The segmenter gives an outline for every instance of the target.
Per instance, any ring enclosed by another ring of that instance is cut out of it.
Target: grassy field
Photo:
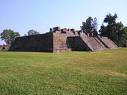
[[[31,52],[0,52],[0,95],[127,95],[127,49],[117,49],[115,50],[110,50],[98,52],[79,52],[57,53],[39,53]]]

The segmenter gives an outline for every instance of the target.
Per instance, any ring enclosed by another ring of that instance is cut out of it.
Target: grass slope
[[[0,95],[127,95],[127,49],[117,49],[115,50],[110,50],[98,52],[80,52],[58,53],[45,53],[25,52],[0,52]]]

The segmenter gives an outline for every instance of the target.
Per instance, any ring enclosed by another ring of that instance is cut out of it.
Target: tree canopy
[[[32,29],[28,31],[28,36],[33,35],[41,34],[35,30]]]
[[[99,31],[101,36],[105,36],[109,38],[115,42],[118,46],[125,46],[127,38],[126,39],[127,34],[126,36],[126,30],[125,32],[126,28],[124,28],[124,26],[122,22],[116,22],[118,16],[116,15],[118,14],[110,15],[112,14],[107,14],[106,17],[105,17],[103,22],[104,24],[103,23]],[[105,26],[103,25],[106,24]]]
[[[3,31],[0,35],[1,35],[1,39],[5,41],[7,44],[11,44],[15,39],[15,38],[20,36],[19,32],[14,32],[14,31],[10,29],[7,29],[3,30]]]
[[[97,24],[98,26],[97,22],[97,18],[88,17],[85,22],[82,22],[81,31],[92,34],[93,32],[93,35],[97,35]]]
[[[107,14],[103,21],[103,23],[100,28],[99,33],[99,35],[104,36],[109,38],[113,41],[119,46],[121,47],[126,46],[127,42],[127,27],[124,26],[122,22],[117,22],[117,18],[118,18],[117,14],[113,14],[113,16],[110,12],[109,14]],[[89,17],[83,22],[82,21],[81,31],[91,34],[94,36],[98,36],[97,27],[98,25],[96,16],[95,18]]]

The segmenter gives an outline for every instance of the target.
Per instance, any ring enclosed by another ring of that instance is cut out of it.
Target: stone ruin
[[[92,36],[89,34],[85,32],[79,31],[73,30],[75,29],[71,29],[63,28],[65,29],[60,29],[60,27],[55,27],[52,29],[50,29],[50,32],[43,34],[33,35],[29,36],[25,36],[16,38],[14,42],[11,46],[9,50],[12,51],[31,51],[54,52],[72,51],[98,51],[102,50],[111,49],[117,48],[117,46],[113,41],[106,37],[102,37],[98,35],[99,36]]]

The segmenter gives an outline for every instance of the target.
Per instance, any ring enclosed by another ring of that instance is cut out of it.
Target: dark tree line
[[[103,24],[101,26],[99,31],[97,31],[98,24],[97,22],[97,18],[88,17],[85,22],[82,23],[81,30],[82,31],[86,33],[90,34],[90,36],[98,36],[98,35],[107,37],[109,38],[116,43],[119,47],[123,47],[126,46],[127,42],[127,27],[124,26],[122,22],[116,22],[117,18],[118,18],[117,14],[111,15],[112,14],[107,14],[105,18],[104,19]]]
[[[105,36],[109,38],[116,43],[119,47],[123,47],[126,46],[127,36],[127,27],[124,26],[122,22],[116,22],[117,18],[118,18],[117,14],[111,15],[112,14],[107,14],[105,18],[104,19],[103,23],[99,31],[101,36]],[[104,25],[105,24],[107,25]]]

